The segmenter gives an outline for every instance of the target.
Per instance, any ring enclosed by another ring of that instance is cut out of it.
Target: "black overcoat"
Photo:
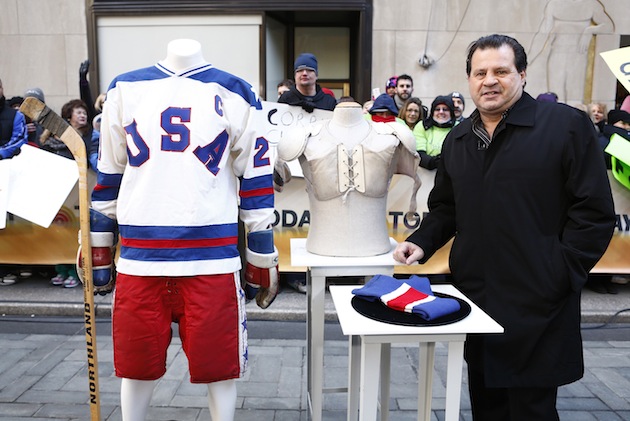
[[[422,247],[426,254],[421,263],[425,261],[454,235],[450,264],[454,284],[505,328],[505,334],[469,336],[466,346],[466,357],[470,367],[484,371],[487,387],[551,387],[576,381],[583,375],[583,360],[580,327],[580,294],[589,272],[606,250],[614,229],[615,219],[612,197],[603,159],[592,124],[585,113],[563,104],[540,103],[525,92],[495,130],[492,142],[486,150],[479,146],[480,139],[473,132],[470,117],[454,128],[444,142],[434,188],[429,197],[429,213],[408,240]]]

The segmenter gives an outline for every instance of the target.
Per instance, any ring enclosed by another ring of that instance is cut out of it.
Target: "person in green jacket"
[[[429,170],[436,169],[441,156],[441,151],[444,140],[454,125],[455,121],[454,114],[454,105],[452,99],[448,96],[437,96],[432,103],[430,113],[422,124],[417,124],[413,131],[416,141],[416,149],[420,156],[420,166]]]

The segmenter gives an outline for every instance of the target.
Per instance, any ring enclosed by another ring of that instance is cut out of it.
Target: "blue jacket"
[[[25,117],[21,112],[17,111],[5,104],[5,100],[3,96],[0,100],[0,159],[8,159],[18,154],[22,145],[27,142],[27,133]]]

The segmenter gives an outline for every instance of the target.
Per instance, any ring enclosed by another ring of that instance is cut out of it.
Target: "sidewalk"
[[[83,314],[83,292],[81,287],[69,289],[50,285],[47,279],[35,276],[31,278],[20,280],[15,284],[10,286],[0,286],[0,314],[14,315],[63,316],[74,315],[79,316]],[[306,321],[307,296],[297,292],[290,288],[283,288],[272,305],[266,310],[261,309],[253,302],[248,303],[246,308],[249,320]],[[599,294],[585,288],[582,295],[582,323],[605,323],[618,311],[630,308],[630,284],[618,285],[619,293],[615,295],[611,294]],[[111,315],[111,304],[112,294],[104,296],[95,296],[96,313],[98,317],[107,317]],[[332,300],[327,292],[326,297],[326,321],[337,321]],[[614,321],[630,323],[630,311],[618,315]]]
[[[0,334],[0,421],[89,420],[89,406],[87,402],[87,370],[85,340],[81,327],[77,325],[77,332],[71,335],[39,334]],[[237,381],[238,393],[236,421],[307,421],[306,378],[306,340],[249,339],[249,370],[246,377]],[[558,403],[561,421],[600,420],[630,420],[630,339],[622,341],[588,341],[584,342],[586,370],[583,380],[560,389]],[[174,338],[169,350],[168,372],[157,384],[147,420],[209,421],[205,386],[189,384],[186,359],[179,338]],[[0,289],[0,321],[9,314],[28,315],[56,315],[81,314],[82,291],[49,286],[45,280],[31,279]],[[418,347],[394,345],[392,349],[392,372],[390,420],[416,420]],[[113,374],[111,337],[100,335],[97,342],[100,380],[101,418],[105,421],[121,421],[119,402],[120,381]],[[268,310],[248,306],[250,320],[303,321],[306,313],[306,296],[286,289]],[[603,322],[619,310],[630,307],[630,285],[621,286],[619,295],[604,295],[585,290],[583,302],[584,320],[594,323]],[[324,349],[324,387],[343,387],[347,385],[348,345],[346,340],[327,340]],[[446,364],[446,347],[440,342],[436,347],[432,421],[444,420],[444,407]],[[324,421],[346,420],[346,393],[324,394]],[[461,420],[471,420],[466,377],[464,370],[461,400]],[[111,311],[111,295],[96,298],[101,318],[106,319]],[[326,317],[331,321],[336,320],[331,300],[327,297]],[[627,318],[629,314],[624,313],[619,321]]]

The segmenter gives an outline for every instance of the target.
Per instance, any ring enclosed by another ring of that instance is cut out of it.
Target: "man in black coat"
[[[477,40],[470,45],[466,64],[470,93],[477,108],[469,118],[453,128],[445,140],[433,190],[429,197],[429,212],[416,232],[394,250],[394,259],[408,264],[426,261],[454,235],[450,264],[454,284],[505,328],[503,335],[470,335],[465,344],[473,419],[479,421],[558,420],[556,402],[558,386],[575,381],[582,377],[584,369],[580,328],[580,294],[589,272],[606,250],[615,226],[613,201],[603,159],[592,123],[585,114],[564,104],[538,102],[525,92],[527,60],[523,47],[514,38],[494,34]]]

